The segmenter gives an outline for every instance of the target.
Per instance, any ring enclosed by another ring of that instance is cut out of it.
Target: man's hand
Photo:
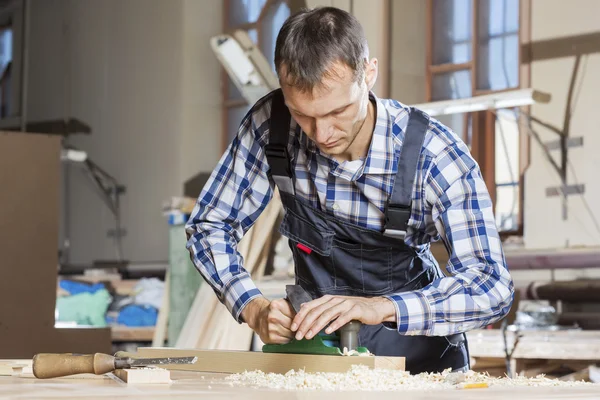
[[[284,344],[289,342],[295,336],[290,329],[294,312],[290,304],[286,300],[281,299],[270,301],[263,297],[252,300],[245,308],[242,313],[242,317],[248,324],[259,336],[263,343],[268,344]]]
[[[291,326],[291,330],[296,332],[295,339],[300,340],[303,338],[311,339],[321,331],[327,324],[331,322],[330,326],[326,329],[325,333],[330,334],[337,330],[352,320],[356,320],[368,325],[375,325],[384,322],[396,322],[395,307],[391,300],[381,297],[370,298],[327,295],[307,303],[303,304],[300,310],[293,319]]]

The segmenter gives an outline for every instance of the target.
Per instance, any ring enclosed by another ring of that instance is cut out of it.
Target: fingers
[[[288,302],[282,299],[276,300],[271,303],[271,308],[269,311],[269,320],[274,323],[278,323],[287,328],[290,329],[292,322],[293,315],[291,315],[287,306]]]
[[[290,339],[294,336],[290,329],[291,323],[291,319],[283,314],[277,310],[274,310],[268,317],[269,332],[277,334]]]
[[[338,316],[342,309],[335,307],[344,302],[345,299],[340,297],[330,297],[320,304],[313,304],[309,303],[301,309],[301,313],[305,313],[305,316],[299,324],[296,318],[294,319],[294,323],[298,323],[298,327],[295,338],[299,340],[304,337],[310,339],[320,332],[321,329],[334,318]]]
[[[289,343],[291,339],[278,335],[272,335],[274,336],[270,336],[267,338],[261,338],[262,342],[266,344],[285,344]]]
[[[291,305],[287,300],[283,299],[278,299],[271,302],[271,307],[279,311],[284,315],[291,319],[290,320],[294,318],[295,314],[295,313]]]
[[[293,319],[289,316],[283,313],[287,311],[284,303],[288,303],[284,300],[273,300],[269,306],[264,321],[266,322],[261,330],[260,335],[262,341],[266,344],[284,344],[289,342],[294,336],[293,332],[289,329]]]
[[[307,315],[312,309],[330,301],[334,296],[326,295],[322,297],[314,300],[307,303],[302,304],[300,311],[297,313],[293,319],[292,325],[291,327],[292,331],[297,331],[303,322]]]
[[[353,306],[344,313],[341,313],[338,318],[333,321],[327,328],[325,331],[326,334],[330,334],[336,331],[348,323],[353,320],[358,320],[360,317],[357,307]]]
[[[341,317],[347,315],[352,308],[352,303],[346,300],[344,300],[336,305],[322,312],[320,316],[314,321],[312,325],[307,332],[305,336],[307,339],[311,339],[313,337],[326,327],[330,322],[333,324]],[[325,332],[329,334],[336,330],[327,329]]]
[[[307,303],[302,304],[302,306],[300,310],[293,319],[292,328],[293,331],[297,330],[306,316],[312,309],[330,301],[334,297],[330,295],[326,295],[319,298],[311,301]]]
[[[276,323],[269,323],[266,331],[262,331],[259,335],[264,344],[285,344],[290,342],[293,338],[293,333],[289,329],[285,328],[280,325]]]

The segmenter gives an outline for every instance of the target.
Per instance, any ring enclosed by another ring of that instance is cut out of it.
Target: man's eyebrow
[[[353,104],[351,103],[347,103],[349,104],[344,105],[333,110],[328,113],[329,114],[330,114],[334,113],[339,112],[347,108]]]
[[[351,103],[344,105],[333,110],[323,115],[323,116],[327,116],[327,115],[342,111],[352,105],[352,103]],[[292,107],[288,106],[289,109],[297,114],[304,115],[304,114],[297,110]]]

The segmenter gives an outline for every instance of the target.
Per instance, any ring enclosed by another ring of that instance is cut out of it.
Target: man
[[[507,269],[494,220],[492,204],[479,169],[464,143],[449,129],[423,113],[392,100],[379,99],[371,91],[378,75],[377,59],[370,59],[364,32],[355,17],[337,8],[319,8],[294,14],[284,24],[276,41],[275,62],[281,88],[260,99],[244,118],[238,132],[199,197],[198,203],[187,225],[188,247],[196,267],[237,320],[248,324],[265,343],[285,343],[293,339],[311,338],[324,330],[328,335],[353,319],[363,322],[358,340],[374,354],[406,356],[407,369],[413,373],[469,369],[465,332],[498,321],[509,311],[513,298],[513,284]],[[270,301],[263,297],[245,270],[236,245],[269,202],[277,185],[286,212],[280,231],[288,237],[295,261],[296,280],[313,298],[296,315],[285,299]],[[445,277],[430,252],[430,242],[442,239],[451,255]]]

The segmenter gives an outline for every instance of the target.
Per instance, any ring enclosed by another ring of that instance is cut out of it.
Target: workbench
[[[372,398],[374,392],[342,392],[290,391],[232,386],[224,378],[228,375],[181,371],[171,371],[172,384],[125,384],[110,375],[61,378],[45,380],[40,380],[30,376],[0,376],[0,398],[47,399],[61,399],[80,398],[90,399],[111,397],[118,398],[168,399],[196,399],[206,396],[213,398],[235,398],[267,400],[272,399],[287,399],[320,398],[330,400],[342,399],[346,400],[363,398]],[[537,387],[468,389],[389,392],[377,392],[377,399],[396,399],[400,398],[404,400],[425,399],[465,400],[486,398],[486,400],[515,398],[520,400],[537,399],[567,399],[590,400],[600,398],[600,384],[593,387]]]
[[[525,376],[534,376],[541,373],[548,374],[557,366],[566,365],[572,366],[576,370],[585,366],[596,364],[600,358],[600,331],[594,330],[569,330],[557,331],[531,330],[533,331],[506,332],[507,349],[511,355],[511,368],[516,373]],[[504,361],[506,356],[502,331],[497,329],[489,330],[474,330],[467,333],[470,355],[475,361],[475,371],[480,363],[484,369],[490,370],[489,360],[499,360],[501,367],[498,372],[505,373]]]

